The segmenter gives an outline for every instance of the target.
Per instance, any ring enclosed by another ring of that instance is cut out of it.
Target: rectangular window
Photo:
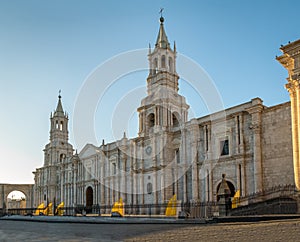
[[[221,141],[220,144],[221,156],[228,155],[229,155],[229,143],[228,139]]]

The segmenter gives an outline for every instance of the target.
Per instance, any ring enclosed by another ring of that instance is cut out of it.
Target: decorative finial
[[[161,15],[160,20],[161,23],[165,22],[164,21],[163,15],[162,15],[164,8],[160,8],[159,14]]]
[[[105,142],[103,138],[102,141],[102,145],[105,145]]]
[[[58,98],[61,99],[61,90],[59,90],[59,94]]]
[[[124,130],[123,137],[124,138],[126,138],[126,132]]]

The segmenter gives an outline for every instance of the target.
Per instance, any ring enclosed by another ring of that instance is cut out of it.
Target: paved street
[[[250,223],[215,224],[207,225],[177,224],[90,224],[68,223],[52,223],[36,222],[10,221],[0,220],[0,242],[21,241],[68,241],[72,242],[83,241],[247,241],[251,240],[256,241],[299,241],[300,237],[300,219],[292,220]]]
[[[165,230],[172,230],[180,228],[188,225],[177,225],[171,224],[167,225],[159,224],[97,224],[63,223],[59,223],[11,221],[0,220],[0,242],[23,241],[70,241],[74,242],[89,241],[122,241],[126,238],[140,236],[150,232],[161,232]]]

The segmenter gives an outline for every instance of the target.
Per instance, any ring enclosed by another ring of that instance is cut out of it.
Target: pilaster
[[[251,115],[252,119],[252,122],[250,127],[253,131],[253,154],[254,176],[254,192],[262,191],[263,189],[263,175],[262,168],[263,170],[262,151],[262,146],[261,142],[262,138],[261,136],[262,128],[262,122],[261,117],[263,108],[262,101],[261,99],[257,98],[253,99],[252,100],[252,104],[253,106],[247,110]]]

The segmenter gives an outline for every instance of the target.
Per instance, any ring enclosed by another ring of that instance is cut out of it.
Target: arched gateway
[[[33,184],[0,184],[0,208],[6,208],[6,202],[8,194],[12,192],[13,191],[21,191],[26,197],[26,207],[28,208],[32,208],[33,206]]]

